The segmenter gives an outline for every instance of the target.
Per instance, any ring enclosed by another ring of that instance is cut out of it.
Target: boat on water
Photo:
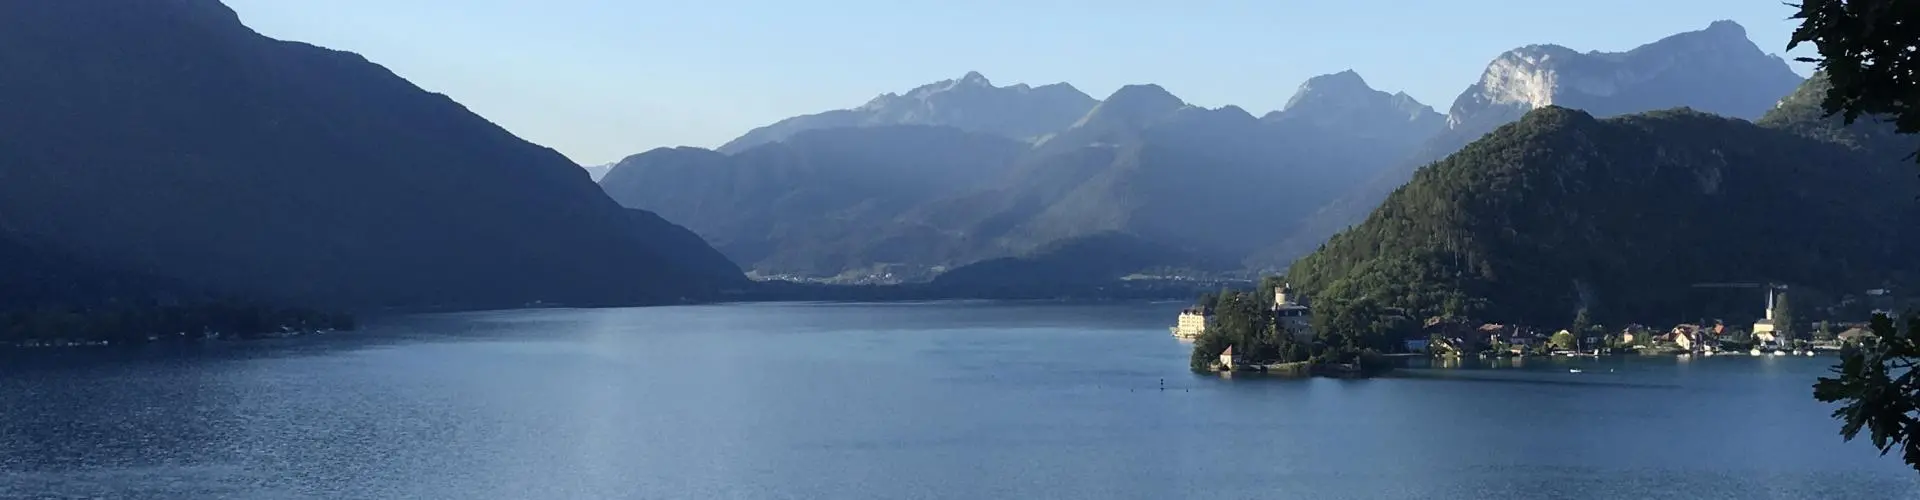
[[[1571,373],[1582,373],[1582,370],[1578,368],[1570,368],[1569,371]]]
[[[1815,355],[1815,353],[1813,350],[1809,349],[1810,350],[1805,350],[1803,355],[1806,356],[1811,357]]]
[[[1776,356],[1781,356],[1786,354],[1786,352],[1782,350],[1775,350],[1771,352],[1771,355]]]

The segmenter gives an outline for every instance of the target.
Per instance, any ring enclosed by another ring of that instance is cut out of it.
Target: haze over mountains
[[[919,111],[931,103],[965,102],[947,95],[1051,99],[1039,92],[995,90],[978,73],[909,91],[910,100],[883,96],[862,109],[865,116],[913,118],[798,131],[782,141],[758,145],[730,155],[687,148],[659,149],[624,159],[600,184],[614,199],[627,206],[652,210],[688,225],[737,262],[761,275],[927,278],[945,268],[1047,248],[1088,249],[1069,240],[1116,233],[1135,237],[1187,257],[1162,264],[1211,271],[1232,270],[1247,253],[1277,243],[1292,215],[1309,212],[1404,155],[1417,141],[1380,135],[1437,129],[1440,115],[1404,96],[1375,91],[1349,72],[1305,84],[1288,108],[1262,119],[1234,106],[1212,109],[1191,106],[1156,84],[1124,86],[1069,122],[1046,113],[1057,129],[1029,138],[1042,128],[927,125]],[[817,121],[805,117],[782,122],[783,129]],[[977,116],[942,106],[943,116]],[[1043,121],[995,120],[999,124]]]
[[[263,37],[242,25],[234,12],[215,0],[66,0],[0,3],[0,98],[9,103],[0,128],[0,252],[35,257],[0,260],[0,276],[29,278],[13,287],[59,288],[63,279],[99,283],[103,292],[74,294],[96,300],[132,298],[164,287],[114,284],[164,282],[166,287],[276,302],[350,307],[501,306],[541,300],[574,303],[655,303],[707,297],[742,282],[737,268],[685,229],[642,211],[623,209],[605,196],[575,165],[550,149],[524,142],[442,95],[426,92],[355,54]],[[29,294],[21,299],[57,300],[56,294]]]
[[[832,275],[847,268],[956,251],[957,242],[923,227],[893,223],[899,215],[919,204],[992,181],[1026,148],[1025,142],[947,127],[903,125],[899,126],[834,128],[803,131],[786,141],[766,144],[732,156],[700,148],[662,148],[626,159],[603,179],[602,185],[615,200],[630,206],[652,206],[667,219],[705,228],[703,236],[735,261],[757,263],[760,270]]]
[[[1375,90],[1351,70],[1317,77],[1303,83],[1282,109],[1258,118],[1238,107],[1199,109],[1154,84],[1129,85],[1096,102],[1063,85],[994,87],[977,73],[874,99],[863,107],[798,117],[752,131],[706,158],[710,167],[688,168],[685,150],[657,150],[623,159],[601,185],[624,206],[652,210],[684,223],[757,275],[921,280],[944,269],[992,258],[1029,255],[1042,249],[1087,249],[1073,239],[1124,235],[1165,250],[1146,254],[1178,257],[1150,266],[1192,272],[1278,269],[1365,214],[1416,170],[1534,108],[1560,104],[1604,116],[1682,106],[1749,119],[1757,118],[1802,81],[1782,60],[1758,50],[1735,23],[1721,21],[1701,31],[1678,34],[1623,53],[1578,52],[1554,45],[1527,46],[1497,56],[1444,115],[1404,94]],[[988,147],[962,147],[963,134],[925,139],[920,151],[894,151],[884,129],[906,125],[948,127],[1005,140]],[[774,207],[743,214],[729,207],[766,205],[771,188],[751,188],[760,176],[781,179],[810,201],[853,211],[832,216]],[[879,196],[871,187],[838,180],[849,175],[939,179]],[[676,179],[674,188],[648,187],[636,179]],[[936,151],[942,159],[911,156]],[[869,151],[891,151],[893,161]],[[839,130],[829,136],[802,132]],[[856,167],[843,158],[863,157]]]

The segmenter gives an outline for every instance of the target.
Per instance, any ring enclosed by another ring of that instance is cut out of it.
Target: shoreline
[[[71,340],[63,339],[39,341],[16,341],[0,342],[0,350],[17,351],[40,350],[69,350],[127,348],[160,345],[187,345],[233,343],[300,338],[345,333],[359,330],[354,329],[327,329],[292,332],[279,332],[252,335],[226,334],[202,335],[196,336],[183,334],[167,335],[150,335],[143,339],[131,338],[96,340]]]
[[[371,316],[496,311],[531,309],[593,309],[758,303],[789,303],[870,304],[954,301],[990,301],[1021,302],[1185,300],[1197,293],[1218,289],[1218,283],[1196,281],[1173,284],[1137,285],[1121,282],[1065,286],[1046,289],[1024,289],[942,288],[923,283],[888,285],[835,285],[783,282],[778,283],[756,282],[749,289],[719,291],[709,296],[683,297],[674,300],[557,302],[534,301],[521,303],[366,306],[340,308],[357,314]]]
[[[942,297],[840,298],[766,297],[726,300],[689,300],[680,302],[576,305],[554,304],[531,304],[516,306],[404,307],[374,308],[353,311],[357,322],[404,316],[522,311],[548,309],[614,309],[712,305],[760,304],[877,305],[902,305],[952,303],[1050,304],[1131,302],[1178,300],[1178,294],[1122,295],[998,298],[960,296]],[[243,342],[307,337],[357,331],[357,328],[334,328],[304,331],[280,331],[250,335],[242,334],[166,334],[104,339],[47,339],[0,341],[0,350],[13,351],[46,350],[75,350],[128,348],[155,345],[184,345]]]

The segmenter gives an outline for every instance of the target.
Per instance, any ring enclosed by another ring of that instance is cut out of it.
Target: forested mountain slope
[[[1653,321],[1696,318],[1716,307],[1689,286],[1702,282],[1775,282],[1828,291],[1850,291],[1911,281],[1913,262],[1903,252],[1917,215],[1913,195],[1919,187],[1905,165],[1836,143],[1797,135],[1784,117],[1772,128],[1683,109],[1598,119],[1577,110],[1549,106],[1532,112],[1419,173],[1362,222],[1294,265],[1288,278],[1329,308],[1404,308],[1414,318],[1448,315],[1548,325],[1566,324],[1584,307],[1599,321]]]

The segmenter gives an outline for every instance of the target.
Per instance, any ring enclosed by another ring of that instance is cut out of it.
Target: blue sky
[[[1773,0],[1446,0],[1344,1],[1256,0],[1135,1],[707,0],[226,0],[250,26],[266,35],[358,52],[429,90],[445,93],[524,138],[559,150],[580,163],[605,163],[658,146],[716,146],[752,128],[789,116],[859,105],[878,94],[980,71],[998,84],[1068,82],[1098,99],[1129,83],[1158,83],[1197,106],[1239,105],[1257,114],[1279,107],[1302,81],[1313,76],[1354,68],[1377,89],[1406,92],[1443,112],[1494,56],[1513,47],[1550,42],[1582,50],[1624,50],[1677,32],[1697,30],[1720,18],[1738,21],[1762,50],[1781,53],[1794,24],[1786,19],[1794,10]]]

